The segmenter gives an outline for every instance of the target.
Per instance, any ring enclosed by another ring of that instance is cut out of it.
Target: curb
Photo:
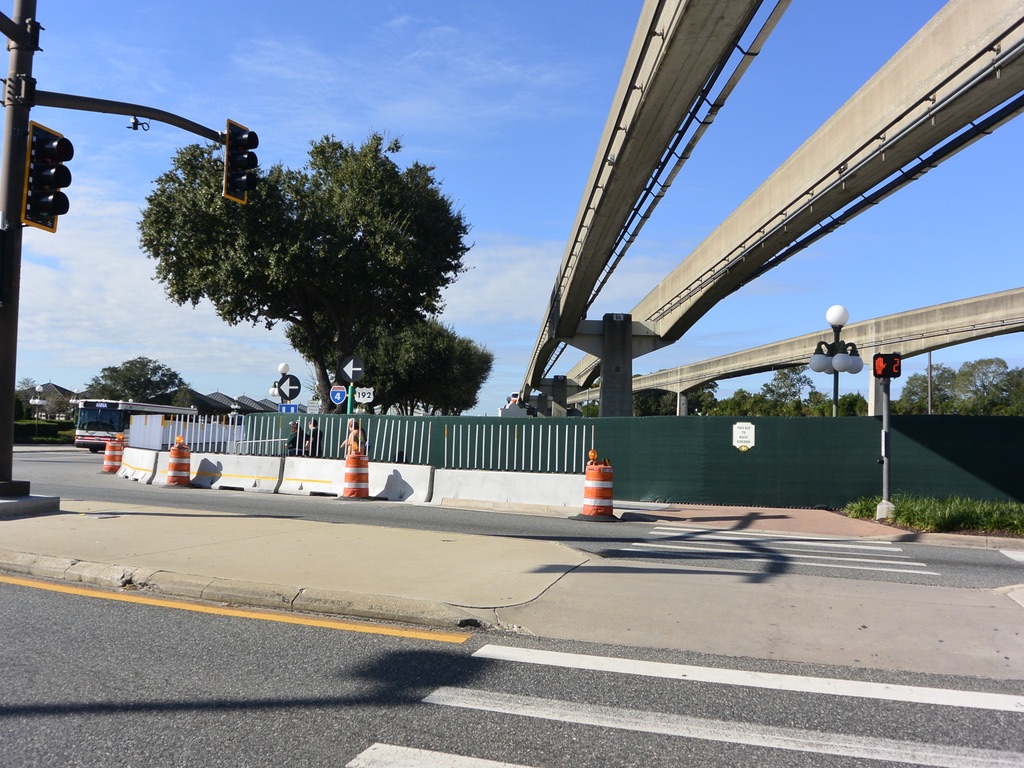
[[[235,580],[158,570],[142,567],[90,562],[0,549],[0,572],[114,589],[134,588],[160,595],[234,606],[241,606],[299,613],[310,613],[360,618],[445,629],[460,628],[497,629],[492,611],[466,608],[446,603],[392,596],[344,592]]]

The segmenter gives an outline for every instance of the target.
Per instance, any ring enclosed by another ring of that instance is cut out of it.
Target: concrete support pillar
[[[601,377],[599,417],[629,417],[633,416],[632,401],[632,353],[633,345],[632,318],[630,314],[608,313],[603,317],[603,339],[601,359]]]
[[[867,416],[883,416],[881,385],[882,379],[876,378],[872,375],[869,380],[868,409]]]
[[[684,416],[688,415],[688,400],[684,392],[679,392],[677,395],[677,416]]]
[[[535,403],[533,403],[538,415],[543,415],[550,416],[550,401],[548,396],[543,393],[537,393],[535,396]]]
[[[553,417],[564,417],[568,409],[568,386],[567,377],[563,375],[557,375],[553,377],[550,415]]]

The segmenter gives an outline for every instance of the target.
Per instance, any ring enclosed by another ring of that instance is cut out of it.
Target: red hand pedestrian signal
[[[875,378],[899,378],[901,374],[901,356],[898,352],[888,354],[875,354],[873,357],[873,374]]]

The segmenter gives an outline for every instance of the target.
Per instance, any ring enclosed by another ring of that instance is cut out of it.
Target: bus
[[[191,408],[140,403],[129,401],[98,399],[83,399],[78,401],[78,412],[75,433],[75,447],[86,448],[94,453],[104,450],[108,442],[115,439],[118,434],[122,434],[124,442],[127,443],[131,417],[140,414],[149,414],[169,416],[176,415],[195,415],[196,411]]]

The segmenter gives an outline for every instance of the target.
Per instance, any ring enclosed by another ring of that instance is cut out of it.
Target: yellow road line
[[[41,589],[68,594],[217,615],[318,627],[338,630],[459,644],[466,642],[472,634],[399,628],[315,618],[297,615],[280,614],[189,603],[166,599],[148,597],[140,594],[107,592],[101,590],[0,575],[0,582],[25,587]]]

